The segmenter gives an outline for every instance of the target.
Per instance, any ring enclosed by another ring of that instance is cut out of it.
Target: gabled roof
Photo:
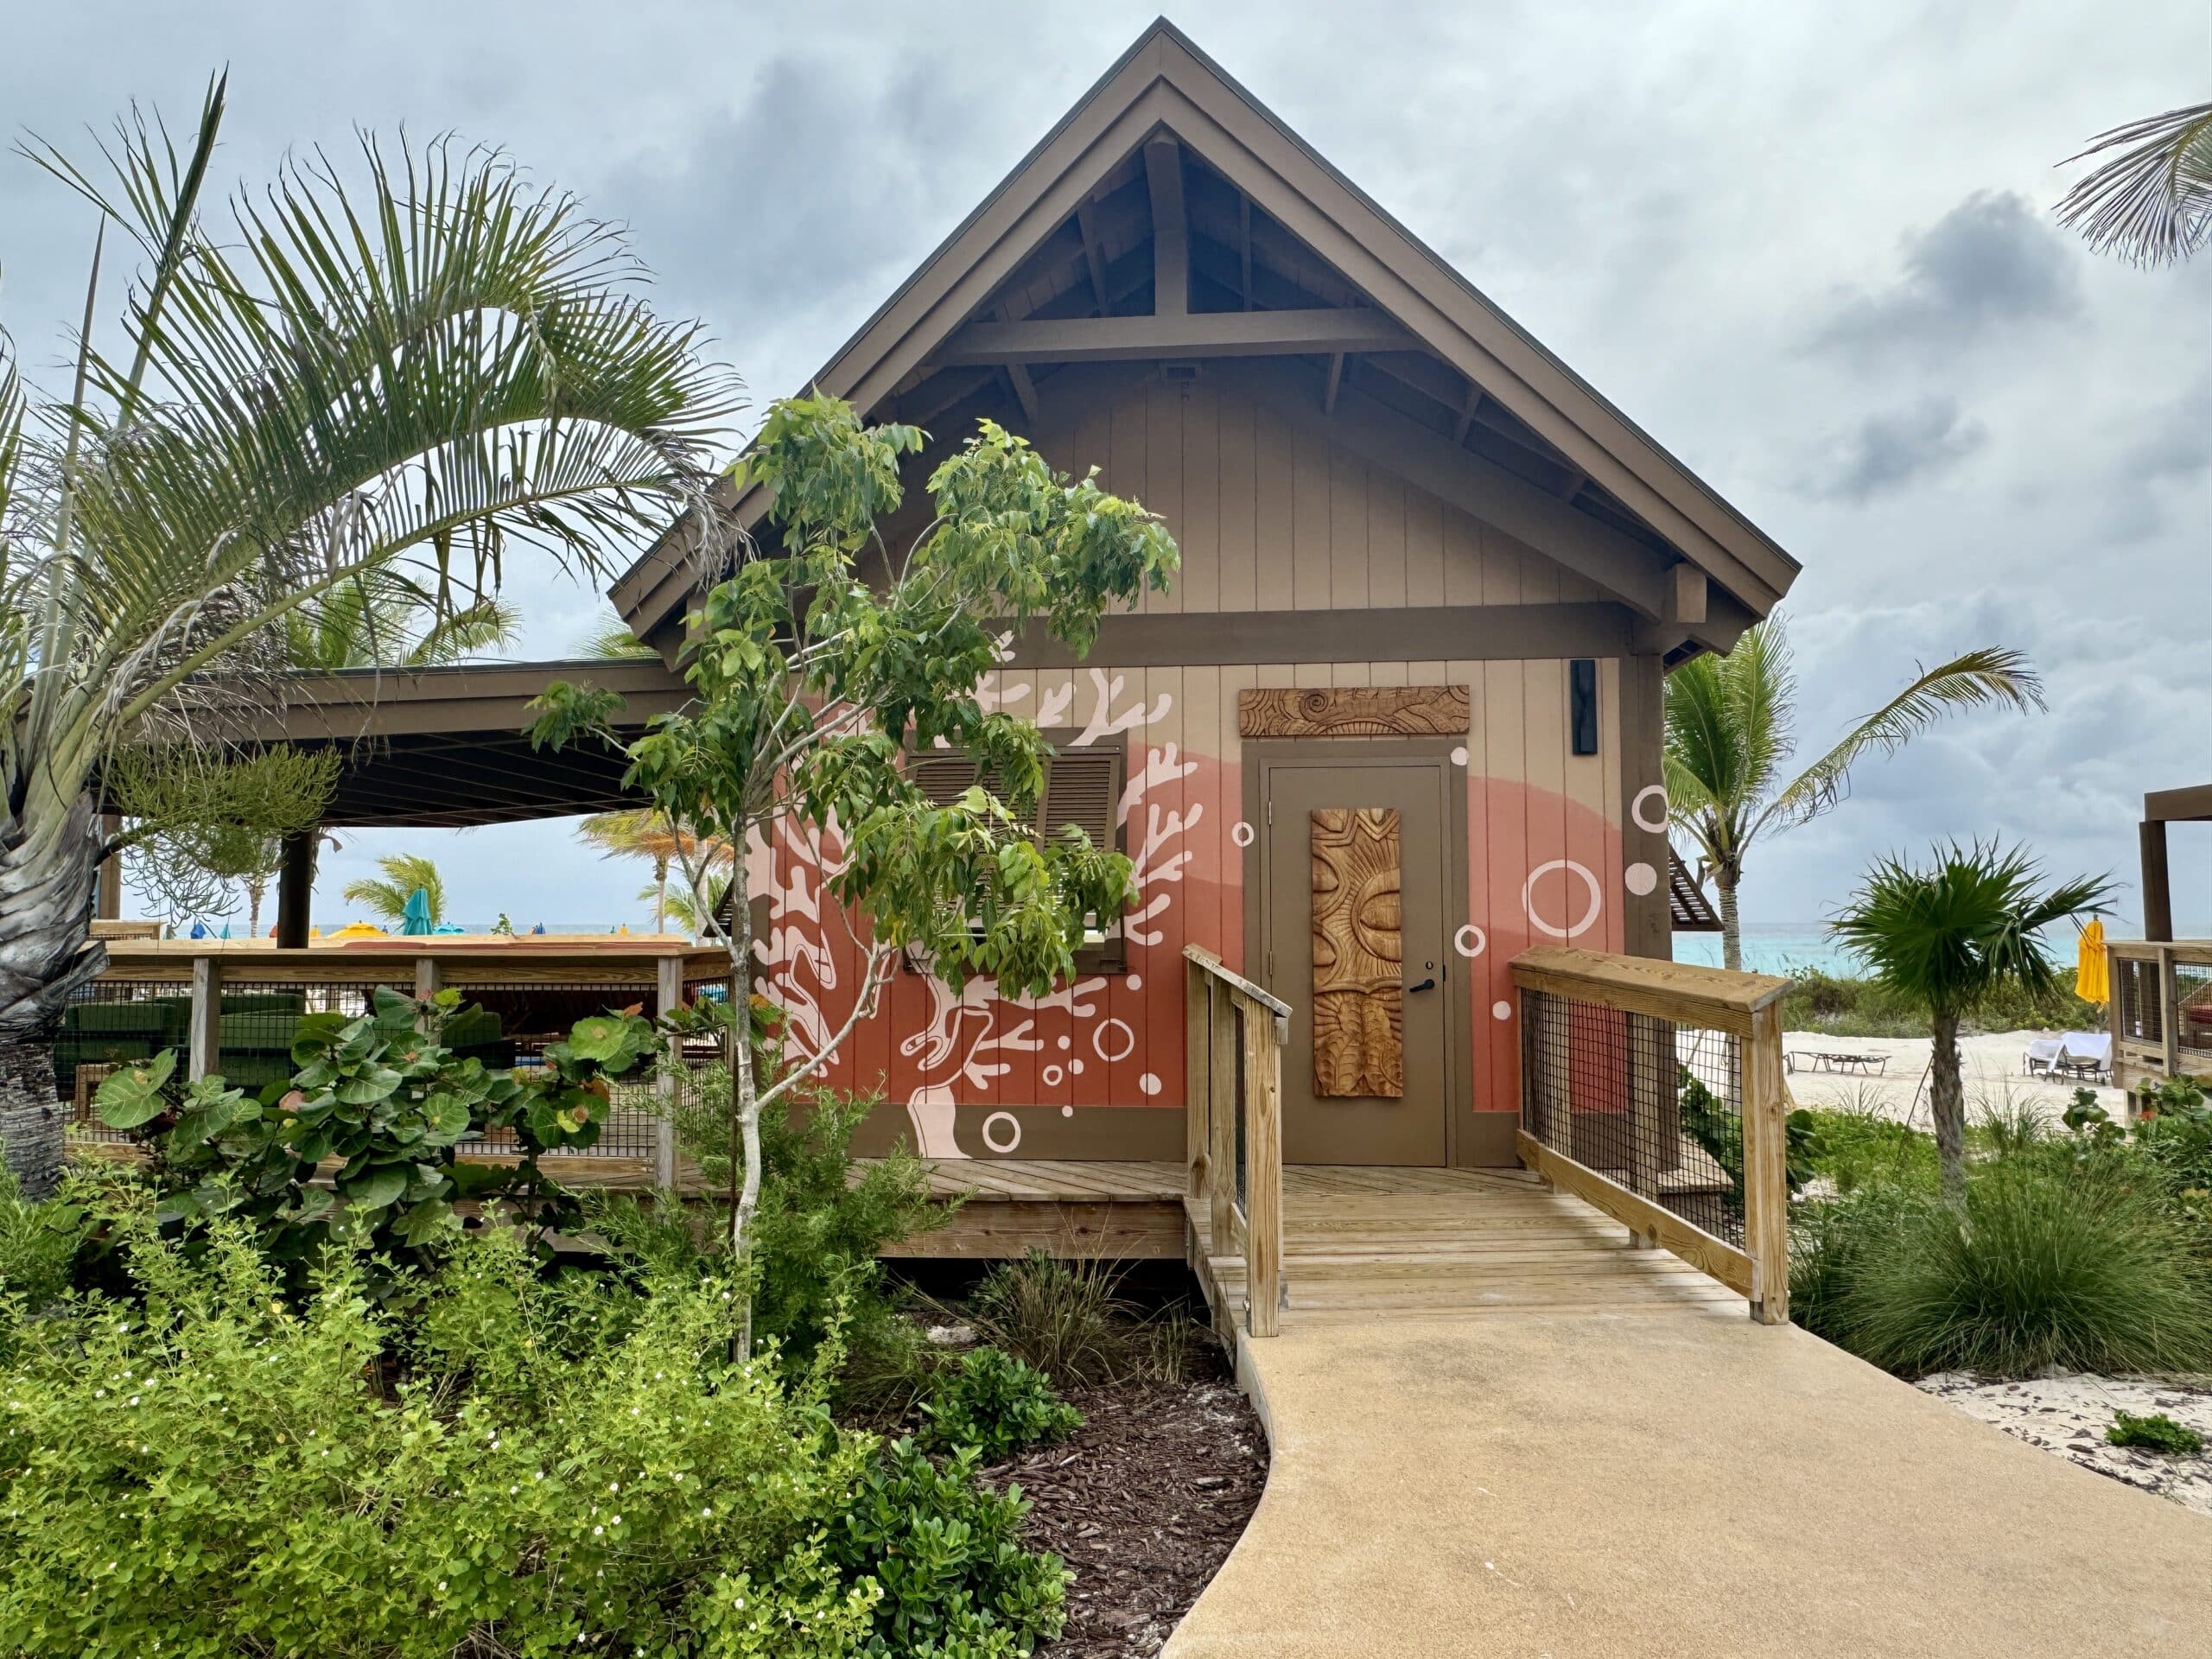
[[[1158,20],[811,379],[869,413],[928,422],[999,397],[1032,416],[1052,387],[1096,386],[1101,363],[1219,359],[1258,396],[1293,393],[1331,416],[1356,413],[1408,473],[1463,474],[1484,498],[1479,515],[1578,568],[1652,623],[1681,622],[1698,639],[1707,582],[1719,594],[1712,627],[1726,638],[1777,603],[1798,571],[1793,560],[1318,154],[1165,19]],[[611,597],[641,638],[677,616],[691,589],[681,534],[673,532],[615,583]],[[741,521],[758,517],[758,499],[731,497]]]

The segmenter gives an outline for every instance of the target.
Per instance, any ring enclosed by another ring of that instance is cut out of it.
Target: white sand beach
[[[1927,1078],[1933,1041],[1928,1038],[1863,1038],[1795,1031],[1784,1033],[1784,1053],[1796,1058],[1785,1081],[1797,1106],[1869,1110],[1925,1128],[1930,1126]],[[2022,1061],[2031,1042],[2045,1033],[2018,1032],[1972,1036],[1961,1039],[1964,1079],[1969,1122],[1997,1110],[2030,1107],[2053,1124],[2082,1084],[2074,1079],[2026,1076]],[[1877,1055],[1884,1063],[1863,1074],[1859,1070],[1816,1070],[1819,1055]],[[2096,1090],[2101,1105],[2118,1118],[2124,1103],[2123,1090],[2101,1086]]]

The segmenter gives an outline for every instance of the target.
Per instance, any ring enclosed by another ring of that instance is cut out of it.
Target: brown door
[[[1294,1007],[1282,1080],[1285,1160],[1298,1163],[1441,1166],[1447,1162],[1447,1102],[1451,1096],[1446,944],[1446,784],[1450,769],[1440,761],[1378,759],[1375,762],[1275,760],[1262,762],[1262,982]]]

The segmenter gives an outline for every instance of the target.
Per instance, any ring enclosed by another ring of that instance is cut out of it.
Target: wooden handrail
[[[1525,1063],[1522,1079],[1523,1123],[1518,1143],[1523,1164],[1622,1222],[1638,1240],[1658,1244],[1748,1297],[1753,1319],[1769,1325],[1787,1321],[1789,1293],[1787,1135],[1780,1005],[1789,982],[1770,976],[1583,950],[1538,947],[1514,958],[1510,976],[1522,995],[1522,1027],[1534,1055],[1537,1027],[1529,993],[1619,1013],[1618,1052],[1589,1050],[1581,1063],[1628,1077],[1631,1115],[1675,1100],[1676,1027],[1722,1032],[1737,1039],[1742,1143],[1743,1243],[1732,1244],[1663,1206],[1632,1164],[1627,1186],[1577,1160],[1573,1126],[1578,1060],[1573,1058],[1540,1069]],[[1577,1044],[1604,1043],[1605,1027],[1578,1033]],[[1654,1039],[1661,1062],[1650,1063]]]
[[[1204,1198],[1207,1245],[1216,1257],[1242,1254],[1245,1267],[1247,1331],[1255,1338],[1278,1334],[1282,1293],[1281,1062],[1288,1037],[1289,1005],[1228,969],[1216,954],[1197,945],[1186,945],[1186,1190],[1193,1202]],[[1244,1132],[1244,1180],[1240,1203],[1236,1176],[1236,1141],[1240,1122]]]

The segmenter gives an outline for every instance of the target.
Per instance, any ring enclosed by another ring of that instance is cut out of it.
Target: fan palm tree
[[[604,575],[627,539],[656,533],[702,493],[736,403],[733,379],[700,359],[696,327],[658,321],[630,289],[637,269],[619,232],[584,219],[573,198],[537,188],[499,155],[445,144],[386,149],[367,137],[350,175],[320,153],[286,165],[266,193],[234,198],[223,226],[204,223],[200,200],[226,99],[212,82],[194,142],[180,148],[156,120],[126,119],[92,172],[43,145],[27,152],[133,244],[142,264],[109,346],[96,339],[100,245],[96,243],[70,397],[35,409],[0,341],[0,1147],[30,1192],[43,1190],[61,1160],[50,1049],[65,1003],[105,962],[89,931],[95,870],[113,845],[101,831],[100,763],[127,741],[219,742],[224,717],[251,709],[284,665],[287,618],[315,609],[367,573],[406,573],[448,617],[489,598],[509,548],[540,547],[575,570]]]
[[[2039,680],[2019,652],[1995,647],[1978,649],[1918,675],[1884,706],[1858,721],[1812,765],[1783,781],[1795,746],[1796,682],[1787,636],[1778,615],[1745,631],[1727,657],[1700,656],[1674,670],[1666,681],[1664,779],[1673,822],[1694,843],[1717,887],[1726,967],[1740,969],[1743,957],[1738,893],[1747,855],[1760,837],[1821,817],[1844,798],[1853,764],[1871,752],[1892,753],[1947,713],[1974,707],[2007,706],[2024,710],[2044,707]]]
[[[604,856],[635,858],[652,864],[653,880],[639,895],[654,902],[654,931],[664,931],[674,895],[669,884],[671,871],[688,870],[684,887],[688,889],[692,877],[704,878],[715,867],[728,868],[731,850],[722,842],[705,843],[686,832],[677,832],[657,810],[635,808],[594,815],[581,821],[576,832],[588,842],[600,848]]]
[[[2081,230],[2094,251],[2116,252],[2137,264],[2153,265],[2186,258],[2212,234],[2212,104],[2202,104],[2133,122],[2100,135],[2075,160],[2120,150],[2072,188],[2056,210],[2061,224]]]
[[[431,858],[411,855],[391,855],[378,858],[378,867],[383,873],[383,878],[360,878],[346,885],[342,895],[347,902],[360,905],[389,925],[403,921],[408,903],[417,889],[426,893],[430,922],[434,927],[445,920],[446,896],[440,871]]]
[[[1958,1039],[1961,1022],[1984,997],[2011,985],[2040,997],[2060,985],[2059,971],[2038,938],[2044,930],[2102,908],[2113,889],[2107,878],[2081,877],[2045,888],[2039,867],[2018,848],[2008,852],[1978,842],[1969,848],[1937,847],[1933,868],[1912,868],[1893,855],[1876,863],[1831,924],[1831,931],[1888,987],[1929,1008],[1932,1039],[1931,1101],[1944,1195],[1956,1205],[1964,1201],[1964,1097]]]

